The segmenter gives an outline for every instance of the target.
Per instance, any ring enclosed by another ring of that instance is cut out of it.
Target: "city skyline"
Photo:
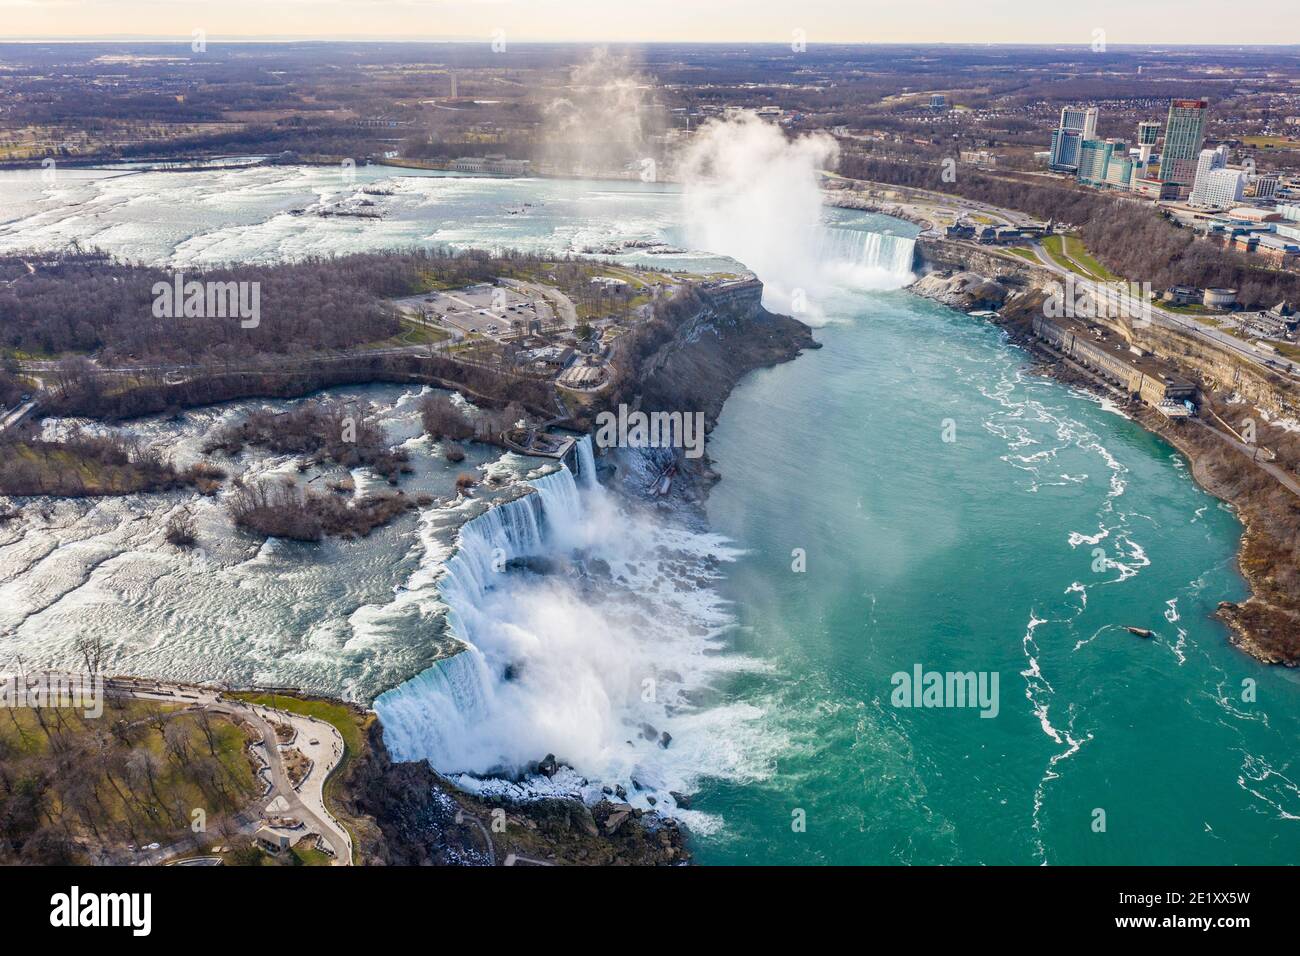
[[[1281,0],[1265,0],[1252,8],[1252,17],[1224,21],[1207,0],[1176,4],[1163,0],[1135,4],[1106,0],[1081,8],[1046,10],[1025,0],[999,0],[994,11],[973,6],[956,8],[946,0],[920,0],[906,6],[874,4],[847,9],[827,0],[794,5],[765,0],[743,4],[730,0],[656,4],[653,18],[627,17],[626,11],[592,0],[552,0],[540,4],[517,0],[237,0],[201,0],[164,4],[151,0],[0,0],[5,26],[0,38],[89,40],[182,39],[201,28],[210,38],[358,40],[487,41],[503,31],[506,42],[704,42],[862,44],[984,44],[1145,45],[1277,45],[1279,30],[1293,10]]]

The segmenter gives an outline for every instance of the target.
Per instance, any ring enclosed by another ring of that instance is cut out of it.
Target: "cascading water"
[[[915,239],[906,236],[829,226],[822,233],[820,253],[823,261],[871,270],[875,270],[904,282],[911,276],[915,251]]]
[[[755,661],[726,651],[722,636],[733,622],[722,599],[700,581],[717,577],[717,562],[735,557],[719,536],[688,531],[659,515],[654,520],[629,513],[597,484],[590,437],[577,444],[578,480],[566,466],[530,483],[535,490],[465,523],[438,587],[452,632],[466,647],[374,700],[390,751],[397,760],[424,760],[476,790],[500,784],[481,775],[520,772],[549,752],[587,779],[587,787],[571,782],[585,797],[599,798],[602,785],[625,784],[632,804],[674,810],[669,791],[692,792],[700,775],[752,778],[764,774],[762,752],[770,736],[754,707],[701,706],[702,695],[724,675],[754,668]],[[557,785],[542,777],[529,783],[537,789]],[[709,820],[692,813],[692,826],[709,827]]]
[[[456,742],[464,737],[465,724],[481,719],[491,705],[494,692],[494,663],[483,651],[485,631],[493,622],[484,620],[481,608],[496,579],[509,561],[544,551],[543,524],[576,521],[581,508],[572,474],[563,468],[531,482],[534,492],[493,508],[465,524],[459,533],[457,552],[448,562],[438,587],[454,634],[466,645],[465,650],[442,660],[410,680],[376,698],[374,705],[383,723],[389,748],[397,759],[429,759],[435,766],[459,769]]]
[[[578,442],[577,451],[579,468],[578,479],[584,490],[592,490],[598,487],[596,476],[596,469],[594,453],[590,437],[586,436]]]

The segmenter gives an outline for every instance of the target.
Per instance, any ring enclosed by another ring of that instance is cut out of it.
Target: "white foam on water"
[[[438,579],[438,592],[449,610],[450,630],[465,648],[374,700],[390,751],[399,760],[427,759],[437,770],[454,775],[520,774],[549,752],[588,779],[587,796],[596,797],[602,786],[625,785],[632,804],[675,811],[668,791],[693,792],[703,776],[750,780],[765,774],[766,729],[756,706],[710,702],[710,690],[730,674],[761,668],[761,663],[727,651],[725,635],[733,622],[725,604],[706,582],[717,577],[716,563],[735,557],[722,538],[631,513],[596,483],[589,439],[583,438],[578,457],[582,488],[566,466],[530,482],[536,492],[497,506],[462,526],[454,554]],[[566,566],[541,574],[513,567],[532,559]],[[532,792],[546,793],[552,785],[535,778]],[[484,786],[465,776],[466,786]]]

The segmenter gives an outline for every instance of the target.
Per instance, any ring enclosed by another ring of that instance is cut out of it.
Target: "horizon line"
[[[298,42],[323,43],[370,43],[491,44],[494,38],[477,36],[429,36],[280,34],[208,34],[206,42],[243,43],[275,43]],[[873,41],[852,40],[836,42],[809,41],[809,47],[937,47],[998,48],[1074,47],[1092,52],[1087,41],[1019,41],[1015,42],[914,40]],[[598,45],[631,46],[761,46],[788,47],[788,41],[768,40],[726,40],[530,39],[513,39],[511,46]],[[191,43],[193,34],[88,34],[84,35],[0,35],[0,43]],[[1300,42],[1283,43],[1262,41],[1217,43],[1177,41],[1143,41],[1145,42],[1109,43],[1100,56],[1111,50],[1176,48],[1197,49],[1291,48],[1300,51]]]

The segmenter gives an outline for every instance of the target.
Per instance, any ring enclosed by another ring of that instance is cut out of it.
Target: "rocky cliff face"
[[[1051,289],[1059,288],[1061,277],[1035,263],[1008,256],[1000,256],[971,246],[927,240],[918,241],[918,254],[924,274],[910,287],[915,293],[965,311],[1002,310],[1005,320],[1026,303],[1040,304]],[[1291,416],[1300,414],[1300,388],[1280,374],[1244,360],[1229,351],[1162,326],[1150,324],[1136,326],[1125,320],[1097,320],[1132,344],[1178,365],[1187,376],[1202,379],[1206,387],[1236,392],[1271,413]],[[1000,295],[1003,301],[994,305]]]
[[[670,337],[641,365],[637,387],[642,410],[704,412],[707,428],[711,431],[726,399],[739,380],[749,371],[791,360],[804,349],[819,348],[810,327],[793,318],[768,312],[755,299],[719,309],[702,303],[693,316],[679,325]]]
[[[512,862],[525,865],[675,865],[690,862],[684,831],[674,822],[614,800],[604,800],[590,808],[578,799],[552,798],[520,802],[475,797],[450,785],[423,762],[394,763],[388,754],[377,722],[369,733],[366,751],[353,763],[342,795],[348,813],[362,824],[356,828],[361,863],[371,865],[422,865],[489,866]],[[558,769],[549,755],[551,773]]]

